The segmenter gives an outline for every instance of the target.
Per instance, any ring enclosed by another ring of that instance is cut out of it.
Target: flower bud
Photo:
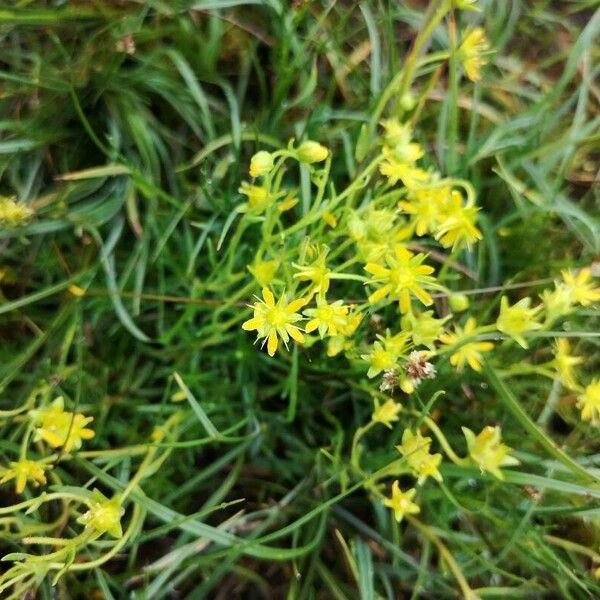
[[[410,92],[406,92],[400,99],[400,105],[404,111],[410,111],[414,108],[416,104],[416,100],[414,96]]]
[[[409,395],[414,392],[415,388],[415,386],[411,379],[408,377],[402,378],[399,384],[400,389],[405,393]]]
[[[315,141],[308,140],[301,143],[297,150],[297,155],[299,160],[304,163],[309,164],[321,162],[327,158],[329,151],[327,148]]]
[[[452,311],[457,312],[462,312],[468,309],[470,304],[469,300],[467,296],[463,294],[453,294],[449,296],[449,305]]]
[[[264,151],[260,151],[252,156],[249,171],[251,177],[254,178],[266,175],[273,169],[273,156],[268,152]]]

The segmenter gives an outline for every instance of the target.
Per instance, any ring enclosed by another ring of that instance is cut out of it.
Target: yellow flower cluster
[[[425,481],[442,482],[442,454],[432,451],[435,437],[445,455],[458,466],[474,465],[498,479],[504,479],[503,468],[519,464],[510,447],[502,443],[500,427],[486,426],[477,434],[463,426],[468,452],[462,459],[452,449],[439,426],[425,413],[405,408],[392,397],[396,389],[409,396],[426,380],[436,379],[436,369],[452,368],[459,374],[468,369],[478,374],[497,357],[496,346],[527,349],[533,340],[543,338],[553,322],[580,307],[600,301],[600,287],[594,287],[591,268],[563,271],[551,290],[545,290],[537,301],[531,296],[513,298],[501,292],[488,320],[471,313],[470,292],[460,290],[456,282],[465,270],[456,268],[464,253],[471,258],[476,244],[482,239],[475,191],[470,182],[438,173],[413,132],[414,121],[384,118],[368,143],[373,157],[341,191],[330,181],[331,151],[311,139],[273,152],[259,151],[250,158],[249,181],[242,182],[239,191],[247,200],[237,209],[242,214],[240,228],[260,223],[260,242],[248,268],[263,293],[252,305],[253,316],[242,323],[243,330],[254,331],[271,356],[293,339],[308,356],[316,344],[325,339],[328,358],[343,353],[354,366],[362,364],[366,377],[358,387],[371,386],[374,403],[370,423],[357,429],[352,448],[352,466],[361,476],[359,441],[370,428],[380,425],[390,429],[408,414],[420,414],[417,424],[404,423],[395,466],[398,474],[414,476],[416,486],[403,491],[398,480],[392,482],[391,497],[383,496],[377,483],[367,486],[398,520],[421,511],[414,498]],[[552,360],[544,364],[515,365],[514,374],[521,367],[551,377],[576,394],[582,420],[600,425],[600,382],[596,379],[583,388],[578,383],[577,368],[584,360],[572,353],[567,339],[557,339]],[[464,31],[453,51],[467,78],[478,82],[490,47],[481,27]],[[474,0],[456,0],[456,9],[476,10]],[[413,110],[406,93],[399,101],[405,113]],[[299,178],[298,188],[288,187],[296,170]],[[297,190],[302,188],[302,203],[297,202]],[[378,387],[369,380],[379,377]]]
[[[80,413],[75,413],[64,410],[64,400],[62,396],[55,399],[49,406],[29,411],[30,422],[34,432],[34,441],[44,441],[52,448],[62,448],[67,453],[80,448],[83,440],[91,439],[94,435],[94,431],[86,427],[93,419]],[[10,461],[8,468],[0,468],[0,484],[15,480],[15,492],[21,495],[25,490],[28,482],[35,487],[46,484],[46,472],[52,468],[51,458],[32,460],[25,455],[27,447],[25,442],[22,447],[21,457],[15,461]],[[28,435],[23,442],[29,440]]]
[[[86,417],[80,413],[75,413],[64,410],[64,400],[62,396],[55,399],[49,407],[31,411],[30,415],[35,427],[35,439],[44,441],[54,448],[63,447],[64,452],[68,453],[72,450],[80,448],[83,440],[94,438],[94,431],[85,427],[93,421],[93,417]]]
[[[382,377],[380,391],[393,393],[396,388],[410,395],[422,381],[436,377],[433,360],[445,357],[459,374],[467,367],[480,373],[485,355],[493,351],[498,333],[526,349],[531,337],[580,306],[587,306],[600,300],[600,288],[593,285],[591,269],[565,270],[553,289],[544,291],[537,306],[530,296],[511,301],[503,294],[494,323],[478,324],[474,316],[459,317],[470,305],[467,295],[448,291],[430,261],[433,255],[424,252],[416,241],[424,236],[452,254],[469,247],[481,239],[472,187],[468,182],[447,178],[418,164],[426,157],[421,145],[414,141],[411,126],[395,118],[383,119],[379,143],[380,153],[370,166],[371,175],[355,179],[345,191],[326,196],[330,162],[330,150],[311,139],[275,152],[258,151],[250,160],[250,181],[241,183],[240,191],[248,200],[238,209],[262,224],[263,240],[252,263],[247,267],[262,290],[262,296],[252,305],[253,315],[241,324],[246,331],[255,331],[270,356],[292,340],[309,348],[318,340],[326,340],[328,357],[344,352],[350,360],[363,360],[368,378]],[[308,170],[319,201],[296,221],[282,222],[282,210],[296,207],[295,190],[283,187],[284,162],[294,160]],[[577,391],[583,419],[596,422],[590,400],[578,385],[575,369],[583,359],[571,356],[566,340],[558,340],[554,359],[539,370],[560,380],[567,388]],[[382,313],[391,303],[398,306],[400,330],[376,333],[369,344],[353,339],[366,311],[372,313],[371,324],[376,327]],[[474,78],[482,64],[481,54],[487,47],[483,32],[474,29],[464,37],[459,50],[469,77]],[[360,282],[367,291],[366,301],[349,303],[335,295],[339,281]],[[367,182],[376,180],[375,167],[384,179],[373,199],[357,207],[341,198],[358,197]],[[383,402],[374,413],[373,420],[391,426],[396,405]],[[448,297],[448,306],[454,311],[437,316],[433,308],[435,296]],[[299,244],[293,230],[306,236]]]

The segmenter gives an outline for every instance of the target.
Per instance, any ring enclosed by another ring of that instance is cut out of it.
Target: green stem
[[[458,79],[457,68],[456,45],[456,24],[453,9],[449,14],[448,29],[450,44],[449,71],[449,107],[448,148],[446,166],[446,171],[450,174],[455,174],[457,167],[457,154],[458,124]]]
[[[433,420],[429,417],[426,416],[422,419],[435,436],[446,454],[451,461],[460,466],[467,466],[471,464],[468,457],[464,458],[459,457],[454,451],[447,440],[447,439],[441,430]],[[417,416],[421,416],[421,414],[417,411],[410,411]]]
[[[451,553],[445,545],[429,526],[427,526],[414,517],[407,515],[407,520],[422,533],[424,537],[434,544],[437,548],[440,555],[444,560],[452,572],[460,588],[464,598],[467,600],[478,600],[479,597],[470,587],[460,568]]]
[[[359,453],[359,443],[361,439],[376,423],[375,421],[370,421],[367,425],[358,428],[355,433],[353,437],[351,452],[351,466],[359,472],[362,473],[360,466]]]
[[[416,37],[412,48],[407,57],[403,68],[390,82],[382,93],[369,122],[369,132],[372,137],[377,123],[380,119],[388,102],[397,91],[397,97],[402,98],[410,88],[418,62],[417,61],[420,52],[423,46],[435,28],[441,21],[450,7],[450,0],[442,0],[436,10],[432,5],[422,29]]]

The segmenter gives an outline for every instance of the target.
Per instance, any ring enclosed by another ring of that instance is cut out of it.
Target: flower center
[[[287,316],[284,310],[278,307],[274,307],[268,311],[266,315],[266,319],[267,323],[273,327],[280,327],[286,324],[287,320]]]

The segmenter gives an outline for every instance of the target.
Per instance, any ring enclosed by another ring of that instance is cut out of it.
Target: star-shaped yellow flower
[[[394,516],[397,522],[401,522],[405,515],[416,514],[420,513],[420,507],[412,501],[416,493],[414,488],[410,489],[405,492],[401,491],[399,487],[399,483],[397,480],[392,483],[392,494],[391,498],[384,498],[383,501],[384,506],[391,508],[394,512]]]
[[[482,239],[483,235],[475,225],[478,209],[475,205],[464,205],[462,195],[457,190],[453,190],[448,196],[439,215],[439,224],[435,233],[435,238],[446,248],[451,247],[453,251],[464,245],[469,248],[474,243]]]
[[[518,465],[519,461],[513,457],[509,456],[511,448],[506,445],[501,443],[501,429],[497,425],[496,427],[486,426],[477,436],[468,428],[462,426],[462,430],[466,439],[471,460],[480,467],[481,470],[489,472],[500,480],[505,479],[499,467],[504,466]]]
[[[425,305],[429,306],[434,302],[431,296],[423,287],[436,285],[435,278],[430,275],[435,271],[433,267],[422,264],[427,256],[422,253],[415,255],[403,246],[397,245],[393,253],[386,256],[387,268],[375,263],[369,263],[365,266],[365,270],[374,276],[369,283],[382,286],[369,296],[369,302],[375,303],[389,295],[399,301],[401,313],[408,313],[410,305],[410,296],[413,295]]]
[[[28,459],[20,459],[19,461],[11,462],[8,469],[3,470],[0,484],[10,481],[11,479],[15,479],[15,490],[17,494],[21,494],[25,489],[28,480],[36,487],[47,482],[44,471],[50,467]]]
[[[507,299],[504,295],[501,299],[500,313],[496,325],[499,331],[511,337],[521,346],[526,349],[528,346],[527,342],[523,336],[523,333],[535,330],[542,328],[542,324],[536,320],[540,311],[542,310],[542,306],[530,308],[531,298],[527,297],[520,300],[512,306],[510,306]]]
[[[75,413],[64,410],[64,400],[62,396],[55,399],[50,406],[40,409],[30,411],[30,415],[36,427],[35,432],[35,439],[44,441],[54,448],[62,447],[66,453],[80,448],[83,440],[87,440],[93,438],[95,434],[93,430],[85,427],[93,421],[93,417],[87,417],[81,413]]]
[[[99,534],[107,533],[111,536],[118,539],[123,536],[120,520],[124,511],[121,505],[121,499],[119,495],[115,495],[113,498],[109,499],[96,489],[93,492],[92,499],[88,502],[89,510],[76,521]]]
[[[254,317],[242,323],[242,328],[247,331],[257,330],[257,339],[263,338],[267,343],[267,353],[273,357],[278,347],[278,338],[282,339],[286,347],[290,337],[301,344],[305,340],[300,328],[293,324],[303,319],[298,312],[307,302],[304,298],[294,300],[288,304],[283,294],[276,303],[273,293],[267,288],[263,288],[262,293],[263,300],[259,300],[254,305]]]
[[[391,429],[392,427],[392,423],[398,421],[398,414],[402,411],[402,406],[391,399],[389,399],[381,405],[377,399],[374,399],[375,407],[371,417],[372,421],[375,422],[380,423]]]
[[[321,339],[326,335],[331,336],[336,336],[339,332],[343,331],[347,323],[348,307],[343,305],[343,301],[339,300],[330,304],[325,301],[318,298],[316,308],[307,309],[303,311],[304,315],[310,318],[305,328],[306,334],[318,329]]]
[[[587,306],[593,303],[600,301],[600,287],[593,288],[592,275],[590,268],[582,268],[579,272],[575,273],[571,270],[565,270],[561,271],[564,283],[567,287],[572,297],[575,301],[583,306]]]
[[[555,351],[555,359],[549,364],[556,369],[560,380],[568,389],[575,389],[578,387],[576,382],[573,368],[584,361],[583,357],[575,356],[570,355],[570,346],[569,341],[565,338],[560,338],[556,340]]]
[[[493,342],[483,341],[474,341],[460,345],[450,357],[450,363],[455,366],[457,371],[461,372],[467,363],[474,371],[481,372],[481,353],[492,350],[494,346]],[[452,345],[459,344],[461,340],[474,336],[476,329],[476,323],[475,319],[471,317],[466,322],[464,328],[457,325],[454,326],[455,332],[446,332],[440,335],[440,341],[447,345]]]

